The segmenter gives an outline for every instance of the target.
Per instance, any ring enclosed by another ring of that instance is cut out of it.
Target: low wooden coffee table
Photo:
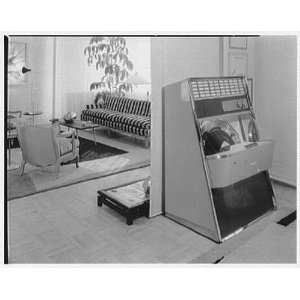
[[[144,216],[147,217],[149,216],[149,196],[146,196],[144,191],[143,184],[144,180],[126,185],[111,189],[101,190],[98,191],[97,202],[98,206],[102,206],[102,204],[106,204],[108,206],[118,212],[126,218],[127,225],[132,225],[134,219]]]
[[[87,121],[75,120],[74,121],[70,123],[63,120],[59,120],[59,125],[65,126],[66,127],[75,129],[76,134],[76,138],[78,138],[78,130],[83,130],[92,129],[94,142],[96,144],[95,132],[95,128],[97,128],[101,126],[98,124],[92,123],[91,121]]]

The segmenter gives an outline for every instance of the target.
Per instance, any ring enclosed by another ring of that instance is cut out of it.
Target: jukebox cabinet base
[[[196,224],[190,221],[174,215],[170,213],[164,212],[164,216],[181,225],[209,239],[215,242],[220,243],[223,241],[219,240],[218,239],[214,232],[207,228],[200,225],[201,224]]]
[[[275,208],[273,200],[273,192],[268,173],[266,172],[262,172],[229,186],[222,188],[216,188],[212,189],[213,199],[221,235],[222,239],[223,239],[232,234],[239,229],[245,226],[269,211]]]

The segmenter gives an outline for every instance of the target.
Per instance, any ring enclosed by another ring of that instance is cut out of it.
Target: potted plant
[[[133,64],[128,57],[128,49],[126,46],[126,40],[121,37],[94,37],[91,38],[88,46],[84,49],[84,53],[87,58],[88,65],[94,65],[100,74],[100,80],[91,83],[90,88],[91,91],[97,91],[96,101],[102,98],[104,94],[124,96],[126,92],[132,91],[132,84],[127,82],[129,72],[133,70]]]

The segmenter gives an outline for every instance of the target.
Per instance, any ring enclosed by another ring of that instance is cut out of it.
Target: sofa
[[[86,106],[86,109],[81,112],[81,120],[93,122],[117,132],[143,139],[146,141],[146,145],[148,146],[150,142],[151,130],[151,103],[148,101],[134,99],[118,96],[113,96],[105,95],[102,102],[96,105],[92,104]]]

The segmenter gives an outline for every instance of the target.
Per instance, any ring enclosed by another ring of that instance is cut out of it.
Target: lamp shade
[[[31,71],[32,70],[28,68],[24,66],[23,65],[21,72],[24,74]]]
[[[139,72],[135,72],[134,74],[129,76],[127,82],[132,84],[135,85],[142,85],[149,84],[150,82],[150,81],[139,74],[137,73]]]

